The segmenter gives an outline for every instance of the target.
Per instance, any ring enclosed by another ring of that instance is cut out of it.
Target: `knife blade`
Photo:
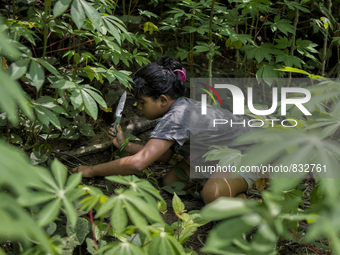
[[[116,119],[115,120],[113,129],[114,131],[115,137],[117,134],[117,132],[116,128],[118,124],[120,124],[122,114],[122,110],[123,111],[126,100],[126,94],[127,96],[126,90],[122,95],[119,101],[115,114]]]

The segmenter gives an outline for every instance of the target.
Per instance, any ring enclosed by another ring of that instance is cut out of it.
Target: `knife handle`
[[[116,121],[115,119],[113,130],[116,137],[117,135],[117,129],[116,128],[119,123],[120,125],[121,117],[116,116]]]

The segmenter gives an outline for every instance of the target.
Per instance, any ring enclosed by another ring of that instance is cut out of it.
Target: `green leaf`
[[[52,110],[57,113],[64,114],[66,114],[66,111],[60,106],[56,103],[56,99],[53,98],[48,96],[44,96],[37,99],[35,103],[40,105],[41,106]]]
[[[47,70],[53,74],[58,77],[60,77],[60,73],[58,72],[56,68],[49,63],[43,59],[37,59],[38,62],[44,66]]]
[[[251,49],[248,51],[247,56],[248,59],[255,58],[258,63],[261,63],[264,58],[265,58],[269,61],[271,61],[272,55],[270,54],[274,52],[273,47],[274,46],[270,43],[265,43],[260,46],[251,46]],[[248,49],[243,47],[246,47],[244,46],[240,49]]]
[[[175,213],[180,215],[185,212],[185,207],[181,200],[180,199],[175,192],[174,195],[172,202],[172,205]]]
[[[65,193],[67,193],[71,191],[75,188],[76,188],[79,183],[81,182],[82,178],[82,177],[81,173],[76,173],[78,174],[73,174],[69,177],[65,186]]]
[[[21,59],[11,64],[8,70],[8,71],[10,75],[13,80],[19,79],[21,77],[26,73],[30,59],[28,58],[24,58],[26,59]]]
[[[211,231],[207,240],[205,246],[201,251],[208,252],[216,253],[220,254],[222,250],[223,251],[228,249],[232,244],[233,240],[237,239],[242,238],[241,235],[248,232],[261,222],[261,217],[256,214],[249,214],[251,215],[246,215],[239,217],[232,218],[224,221]],[[233,230],[231,231],[226,231],[226,229]]]
[[[106,252],[104,253],[108,255],[110,255],[108,254],[122,255],[147,255],[147,253],[140,247],[132,243],[124,241],[125,242],[114,242],[102,248],[108,251]],[[100,249],[98,252],[99,252],[102,250]]]
[[[32,206],[40,204],[45,203],[54,199],[55,199],[55,195],[51,193],[41,192],[35,191],[37,192],[28,192],[23,195],[19,197],[18,202],[20,205],[25,206]]]
[[[159,234],[154,237],[149,245],[148,250],[148,254],[152,255],[156,255],[163,254],[166,252],[166,254],[177,255],[182,255],[184,252],[182,245],[172,236],[165,232],[160,232]]]
[[[107,27],[109,32],[110,33],[112,34],[120,46],[121,44],[121,39],[120,34],[117,28],[115,28],[109,20],[105,19],[105,16],[103,19],[104,21],[104,25],[105,23]]]
[[[96,120],[97,119],[98,109],[97,105],[95,101],[85,90],[81,90],[81,93],[84,104],[86,109],[91,117],[92,117]]]
[[[272,86],[277,78],[279,77],[278,73],[274,68],[273,66],[269,64],[265,64],[258,70],[256,74],[256,78],[257,78],[259,82],[263,79],[269,86]]]
[[[51,166],[52,172],[60,189],[62,190],[64,187],[67,177],[67,171],[64,165],[60,163],[56,158],[52,163]]]
[[[91,90],[91,88],[84,88],[84,90],[92,96],[102,107],[107,108],[107,105],[103,98],[97,93]]]
[[[238,199],[223,197],[221,197],[206,206],[202,209],[202,216],[204,219],[215,220],[220,220],[249,213],[252,212],[252,207],[256,205],[258,203],[255,201],[249,201]]]
[[[77,221],[75,226],[73,226],[67,222],[66,231],[68,236],[75,236],[75,241],[77,245],[81,245],[84,241],[87,235],[90,231],[89,222],[84,218],[79,217]]]
[[[60,122],[57,116],[48,109],[42,106],[35,106],[35,110],[37,114],[38,119],[42,122],[43,122],[45,126],[49,127],[49,122],[51,122],[54,126],[60,130],[61,130]]]
[[[54,248],[45,232],[39,227],[35,221],[28,212],[17,204],[15,199],[11,197],[8,193],[3,193],[3,191],[0,195],[0,216],[0,226],[1,224],[0,233],[1,237],[9,238],[12,240],[19,241],[27,247],[33,242],[40,246],[39,250],[41,254],[54,254],[55,252]],[[12,218],[15,217],[15,220]]]
[[[67,9],[72,1],[73,0],[59,0],[59,1],[55,3],[53,10],[53,12],[54,18],[58,17],[60,15],[67,10]]]
[[[99,13],[94,9],[92,5],[91,5],[85,1],[81,0],[79,0],[81,3],[88,18],[92,23],[94,27],[99,31],[102,25],[102,19]]]
[[[45,226],[56,218],[59,213],[59,212],[61,205],[61,198],[58,198],[49,203],[39,212],[38,217],[38,224],[41,226]]]
[[[69,223],[70,223],[72,227],[75,227],[77,222],[78,215],[76,210],[73,204],[65,197],[62,198],[64,206],[66,211],[66,215]]]
[[[40,145],[38,144],[34,146],[33,149],[32,153],[30,154],[30,158],[33,165],[37,165],[42,163],[48,160],[51,153],[50,146]]]
[[[74,0],[71,7],[71,15],[72,19],[76,25],[79,31],[81,29],[84,23],[85,19],[85,14],[82,6],[80,1],[78,0]]]
[[[288,32],[294,34],[295,34],[294,26],[290,24],[292,22],[286,19],[282,19],[281,20],[280,15],[276,15],[274,19],[274,22],[276,23],[272,23],[271,26],[272,31],[275,32],[277,29],[284,33],[286,35],[288,35]]]
[[[38,91],[39,91],[44,82],[44,80],[45,76],[43,71],[40,65],[37,61],[31,61],[30,68],[29,72],[33,82],[37,90]]]
[[[73,82],[65,80],[60,80],[62,81],[59,81],[55,83],[51,86],[52,88],[65,89],[76,88],[76,84]]]
[[[208,52],[210,50],[209,47],[205,46],[195,46],[194,49],[196,49],[196,52]]]
[[[128,219],[125,210],[124,210],[122,201],[118,199],[114,206],[110,220],[113,228],[116,232],[117,234],[121,234],[125,231],[128,221]]]

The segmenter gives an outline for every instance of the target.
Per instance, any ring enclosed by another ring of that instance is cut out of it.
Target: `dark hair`
[[[170,96],[173,100],[185,95],[186,89],[183,82],[179,76],[175,73],[173,71],[177,69],[182,69],[182,65],[178,61],[171,57],[161,57],[157,62],[153,62],[146,65],[142,67],[135,72],[133,76],[133,86],[135,90],[135,95],[137,98],[141,95],[152,97],[153,99],[157,99],[162,94]]]

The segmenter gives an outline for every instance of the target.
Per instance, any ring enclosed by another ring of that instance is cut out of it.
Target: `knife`
[[[122,95],[119,101],[116,111],[115,115],[116,119],[115,120],[113,129],[114,131],[115,136],[117,135],[117,131],[116,128],[118,124],[120,124],[122,114],[122,110],[123,111],[126,100],[126,93],[127,95],[126,90]]]

